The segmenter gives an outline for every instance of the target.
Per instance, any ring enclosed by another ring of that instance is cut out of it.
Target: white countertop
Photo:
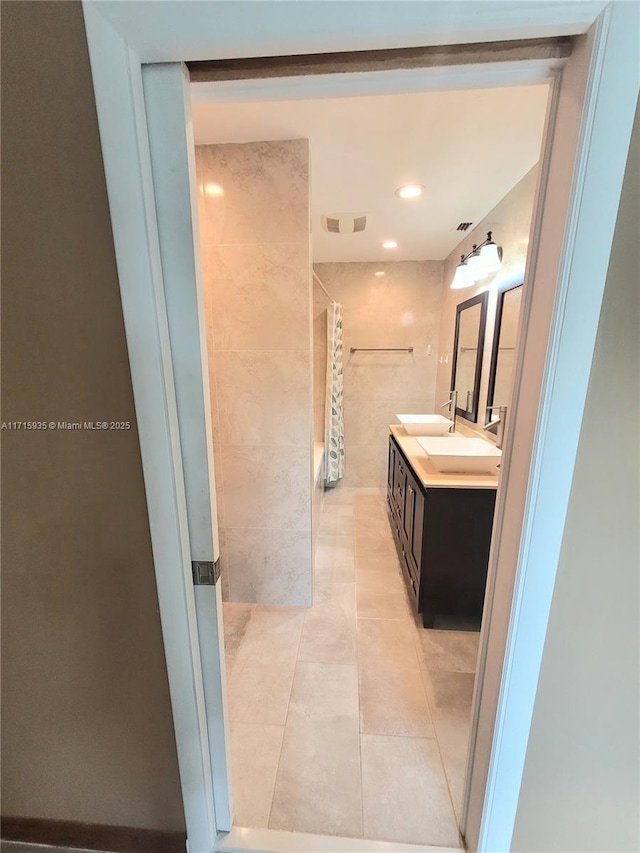
[[[462,473],[458,474],[444,474],[437,471],[420,445],[416,437],[407,435],[403,426],[399,424],[389,425],[389,430],[396,440],[411,466],[416,477],[425,488],[471,488],[484,489],[488,488],[497,489],[499,479],[499,475]]]

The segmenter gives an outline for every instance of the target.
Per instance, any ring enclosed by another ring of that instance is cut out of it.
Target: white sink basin
[[[408,435],[417,436],[437,436],[444,435],[452,425],[452,421],[438,414],[396,414],[396,418],[403,427]]]
[[[417,439],[418,443],[424,449],[435,468],[442,473],[464,473],[495,474],[503,452],[490,443],[478,438],[456,437],[428,437]]]

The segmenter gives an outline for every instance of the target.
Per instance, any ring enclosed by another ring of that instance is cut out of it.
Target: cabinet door
[[[399,452],[396,450],[396,462],[394,476],[394,497],[398,515],[401,526],[403,521],[404,509],[404,504],[406,488],[406,467]]]
[[[388,472],[387,495],[390,506],[393,510],[394,479],[396,464],[396,449],[392,439],[390,439],[389,442],[388,465]]]
[[[406,480],[406,484],[404,504],[404,511],[402,521],[402,530],[407,549],[410,549],[410,545],[412,538],[413,521],[415,509],[415,486],[411,475],[407,475]]]
[[[414,492],[413,505],[413,518],[411,530],[411,538],[409,542],[409,556],[417,577],[419,577],[422,560],[422,551],[425,505],[425,499],[421,490],[417,487]]]

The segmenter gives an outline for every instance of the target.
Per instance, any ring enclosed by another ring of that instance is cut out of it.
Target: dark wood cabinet
[[[440,487],[423,487],[394,437],[390,435],[387,497],[392,529],[397,545],[406,582],[425,627],[479,627],[484,599],[496,490]]]

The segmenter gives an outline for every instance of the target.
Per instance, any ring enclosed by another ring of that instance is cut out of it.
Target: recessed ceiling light
[[[385,275],[385,273],[386,272],[379,270],[375,272],[374,275],[379,277]]]
[[[381,244],[383,249],[393,249],[397,248],[398,244],[397,241],[393,240],[386,240]]]
[[[424,191],[424,186],[417,184],[409,184],[399,188],[394,192],[397,196],[403,199],[413,199],[422,195]]]

